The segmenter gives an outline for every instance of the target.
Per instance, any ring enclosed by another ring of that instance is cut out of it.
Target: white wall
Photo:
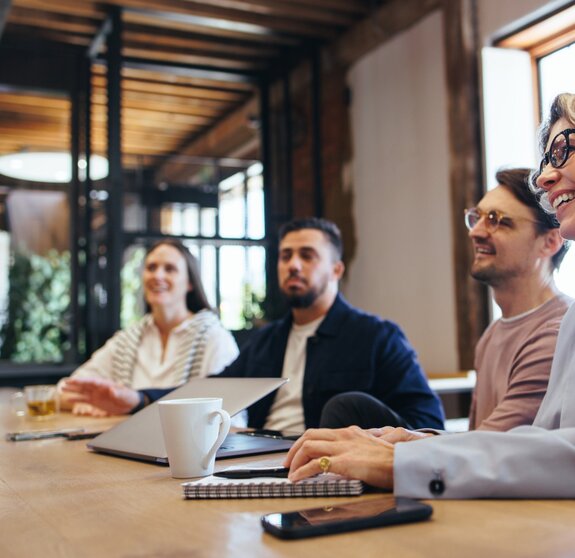
[[[352,303],[399,323],[418,352],[427,372],[448,372],[457,370],[456,333],[449,193],[447,121],[442,21],[441,15],[436,12],[402,35],[367,55],[351,69],[348,79],[352,92],[353,181],[355,197],[354,211],[358,241],[357,256],[351,264],[343,290]]]
[[[420,355],[421,362],[428,373],[452,372],[458,369],[457,338],[451,220],[449,205],[449,162],[442,18],[440,13],[435,13],[401,35],[372,51],[352,67],[348,75],[348,82],[352,91],[351,121],[354,156],[352,175],[354,194],[354,212],[358,243],[356,257],[350,265],[342,290],[353,304],[399,323]],[[480,41],[485,44],[493,33],[549,3],[538,0],[480,0],[479,8]]]

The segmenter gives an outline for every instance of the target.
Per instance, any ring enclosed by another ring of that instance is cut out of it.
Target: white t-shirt
[[[305,431],[305,422],[302,401],[302,392],[306,358],[307,339],[314,336],[325,315],[316,320],[304,325],[293,324],[287,342],[283,365],[282,378],[289,378],[288,382],[278,390],[275,400],[270,410],[264,428],[273,430],[301,432]]]

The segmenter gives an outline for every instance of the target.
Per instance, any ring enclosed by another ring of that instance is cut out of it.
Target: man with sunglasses
[[[500,170],[496,176],[498,186],[486,194],[474,208],[465,211],[465,220],[473,246],[474,256],[471,273],[474,278],[490,286],[495,300],[502,312],[502,318],[493,322],[484,333],[476,346],[475,365],[477,372],[477,385],[473,396],[470,417],[469,429],[506,431],[517,426],[532,423],[546,391],[560,322],[571,302],[570,298],[560,293],[554,283],[553,273],[559,266],[568,248],[559,235],[557,222],[553,216],[543,211],[528,187],[529,170],[525,169]]]

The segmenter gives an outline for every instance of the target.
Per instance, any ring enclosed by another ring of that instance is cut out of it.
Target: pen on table
[[[26,431],[7,433],[5,438],[9,441],[20,441],[39,440],[60,437],[65,437],[72,434],[79,434],[84,432],[84,428],[66,428],[68,429],[30,431]]]
[[[65,438],[70,441],[88,439],[94,438],[98,436],[104,432],[100,431],[92,431],[90,432],[75,432],[69,433],[64,435]]]

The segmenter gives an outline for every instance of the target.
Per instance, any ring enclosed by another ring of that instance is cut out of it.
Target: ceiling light
[[[70,153],[61,152],[24,152],[4,155],[0,155],[0,174],[9,177],[21,180],[41,182],[60,183],[66,183],[71,181],[72,161]],[[108,174],[108,160],[100,155],[91,155],[90,160],[90,175],[92,180],[99,180],[105,178]],[[86,159],[79,159],[80,179],[84,173],[80,172],[86,168]]]

